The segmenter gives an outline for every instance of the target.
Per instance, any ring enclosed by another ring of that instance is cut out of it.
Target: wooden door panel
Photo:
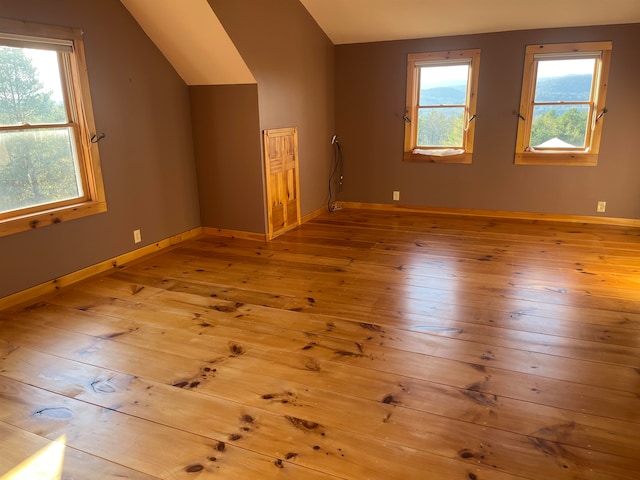
[[[283,232],[300,224],[299,189],[299,172],[297,134],[297,128],[283,128],[283,129],[264,130],[264,152],[267,195],[269,239]]]
[[[287,201],[290,202],[298,197],[296,189],[296,183],[295,172],[293,169],[285,170],[286,179],[286,183]]]
[[[268,159],[271,174],[277,174],[283,171],[284,164],[283,161],[283,156],[281,152],[281,148],[280,141],[278,137],[266,139],[267,144],[265,154],[265,158]]]
[[[298,213],[297,204],[293,201],[294,202],[290,202],[287,206],[287,221],[288,225],[297,225],[296,221],[298,217]]]
[[[275,194],[273,201],[273,206],[274,212],[272,225],[274,230],[280,230],[286,226],[285,215],[286,217],[286,206],[287,202],[286,193],[284,186],[283,177],[284,172],[280,172],[274,176],[275,186],[274,192]]]
[[[285,204],[277,205],[272,207],[272,218],[271,225],[272,229],[276,231],[282,229],[285,224],[286,224],[284,216],[285,214]]]

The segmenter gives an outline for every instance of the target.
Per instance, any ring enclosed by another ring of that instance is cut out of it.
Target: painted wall
[[[301,196],[301,215],[309,214],[325,205],[328,197],[327,183],[333,158],[330,140],[334,133],[334,46],[298,0],[281,0],[267,2],[263,0],[209,0],[210,4],[256,79],[258,86],[260,130],[294,126],[298,128]],[[230,179],[235,189],[244,189],[244,174],[240,172]],[[266,232],[266,222],[259,232]]]
[[[634,140],[638,134],[637,110],[640,103],[638,48],[640,44],[640,24],[616,26],[538,30],[336,46],[336,128],[344,152],[345,178],[343,200],[350,201],[392,204],[392,190],[400,190],[403,205],[551,213],[575,215],[595,215],[597,200],[605,200],[607,204],[606,216],[625,218],[640,218],[640,163]],[[613,40],[613,49],[607,101],[608,113],[604,127],[598,167],[517,166],[513,163],[522,75],[524,51],[526,44],[594,41]],[[418,164],[402,162],[406,81],[406,58],[409,53],[471,48],[481,48],[481,58],[473,165]]]
[[[191,109],[202,226],[249,232],[263,232],[265,213],[264,206],[263,183],[257,85],[198,86],[190,87]]]
[[[0,0],[1,17],[58,25],[83,28],[89,79],[97,130],[107,135],[100,143],[100,155],[109,212],[0,238],[0,297],[5,296],[91,265],[112,257],[199,226],[200,222],[192,138],[188,88],[118,0],[32,0],[21,2]],[[138,227],[142,232],[142,244],[134,245],[132,231]]]

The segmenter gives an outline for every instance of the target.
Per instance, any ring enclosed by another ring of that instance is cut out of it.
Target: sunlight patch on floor
[[[66,437],[63,435],[38,452],[33,455],[7,473],[0,477],[0,480],[57,480],[61,479],[64,457]]]

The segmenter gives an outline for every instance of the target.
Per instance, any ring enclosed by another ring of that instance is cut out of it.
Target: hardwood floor
[[[25,308],[0,313],[0,475],[64,433],[67,444],[63,479],[163,478],[289,479],[637,479],[640,472],[640,229],[359,210],[345,210],[323,215],[269,243],[207,236],[69,288]]]

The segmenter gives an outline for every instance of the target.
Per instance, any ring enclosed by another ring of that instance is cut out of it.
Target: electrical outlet
[[[598,213],[602,213],[606,211],[606,201],[598,201],[597,204],[597,211]]]
[[[137,229],[133,231],[134,241],[136,244],[141,242],[141,230],[139,229]]]
[[[392,197],[394,201],[399,201],[400,199],[400,192],[398,191],[393,191],[393,197]]]

